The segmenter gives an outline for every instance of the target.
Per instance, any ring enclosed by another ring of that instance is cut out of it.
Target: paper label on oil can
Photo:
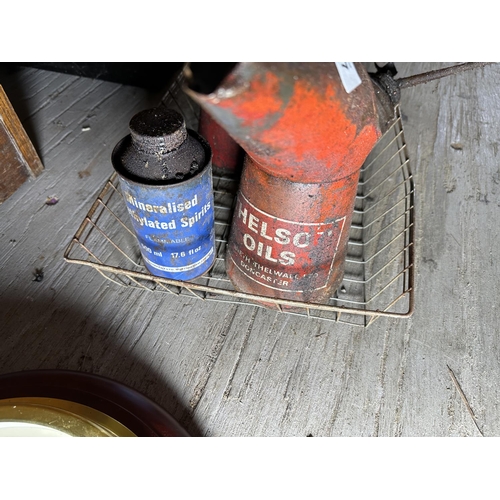
[[[345,224],[345,217],[326,223],[310,222],[298,222],[275,217],[255,207],[240,192],[233,220],[233,236],[235,245],[230,256],[236,267],[249,278],[266,287],[282,291],[297,292],[304,286],[314,284],[313,289],[318,290],[327,286],[332,269],[341,235]]]
[[[347,93],[350,93],[362,83],[362,81],[355,67],[353,62],[335,62],[340,77],[344,87]]]
[[[214,245],[214,212],[210,178],[207,173],[204,189],[187,188],[174,186],[167,191],[162,187],[143,186],[121,181],[123,195],[145,264],[151,273],[161,277],[185,280],[192,279],[208,269],[212,264],[215,256]]]

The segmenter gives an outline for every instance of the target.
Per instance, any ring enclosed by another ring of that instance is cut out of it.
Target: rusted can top
[[[113,153],[113,163],[121,172],[131,179],[146,182],[172,184],[186,180],[197,174],[207,162],[206,149],[203,144],[188,131],[183,116],[175,110],[158,107],[139,112],[132,118],[129,124],[130,134],[121,141]]]
[[[310,183],[332,182],[347,177],[359,169],[381,134],[373,85],[367,72],[361,64],[355,63],[349,67],[359,84],[352,89],[347,87],[335,63],[239,63],[231,67],[210,67],[211,72],[199,66],[203,63],[194,63],[185,69],[188,85],[185,91],[229,133],[261,168],[270,174],[295,182]],[[217,70],[220,78],[213,84]],[[210,84],[202,85],[204,79],[208,79]]]

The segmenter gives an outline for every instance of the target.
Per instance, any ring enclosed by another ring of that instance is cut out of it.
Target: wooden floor
[[[498,86],[500,64],[491,66],[403,90],[401,108],[416,191],[416,253],[415,314],[409,319],[381,318],[367,329],[297,317],[254,307],[197,301],[118,286],[105,279],[93,269],[64,262],[64,251],[112,170],[110,157],[113,147],[128,131],[128,122],[135,112],[156,104],[163,97],[138,88],[35,69],[1,72],[0,81],[46,166],[42,176],[26,183],[0,207],[0,373],[43,368],[69,369],[100,374],[132,386],[160,404],[196,436],[481,436],[500,436],[500,327],[498,322],[500,269],[500,94]],[[399,76],[408,76],[452,63],[398,63]],[[43,269],[43,281],[34,280],[36,269]],[[60,200],[54,206],[44,203],[53,195]],[[463,401],[465,396],[477,421]]]

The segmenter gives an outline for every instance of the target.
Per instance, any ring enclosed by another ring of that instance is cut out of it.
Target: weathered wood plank
[[[4,201],[16,191],[25,181],[31,177],[37,177],[43,170],[43,165],[39,157],[1,85],[0,86],[0,155],[1,159],[0,182],[0,204]]]
[[[407,117],[407,140],[412,149],[413,163],[418,182],[417,285],[419,290],[416,314],[412,320],[404,388],[406,396],[402,409],[404,435],[477,435],[477,431],[450,380],[446,364],[462,376],[463,387],[479,419],[485,426],[485,435],[499,435],[496,401],[498,397],[498,388],[494,380],[498,375],[498,360],[494,338],[499,328],[494,313],[498,283],[498,196],[494,177],[498,169],[495,154],[497,134],[492,124],[498,121],[498,91],[493,83],[498,76],[498,65],[404,91],[404,101]],[[455,149],[458,143],[462,144],[462,149]]]

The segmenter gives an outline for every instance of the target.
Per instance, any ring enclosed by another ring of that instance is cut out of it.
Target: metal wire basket
[[[394,123],[378,142],[362,167],[350,235],[343,284],[326,305],[306,303],[265,297],[265,302],[284,314],[290,314],[366,327],[379,317],[407,318],[413,313],[414,297],[414,187],[404,135],[400,111],[396,106]],[[116,284],[174,296],[184,296],[200,300],[233,303],[255,307],[263,307],[257,303],[263,297],[236,291],[225,273],[225,256],[238,180],[218,175],[213,175],[217,259],[211,270],[201,277],[188,282],[184,282],[152,276],[144,266],[137,241],[131,226],[116,174],[113,174],[106,183],[65,251],[64,257],[67,262],[91,267]],[[163,101],[165,105],[178,108],[183,113],[190,128],[197,128],[197,110],[181,90],[182,80],[177,78]]]

